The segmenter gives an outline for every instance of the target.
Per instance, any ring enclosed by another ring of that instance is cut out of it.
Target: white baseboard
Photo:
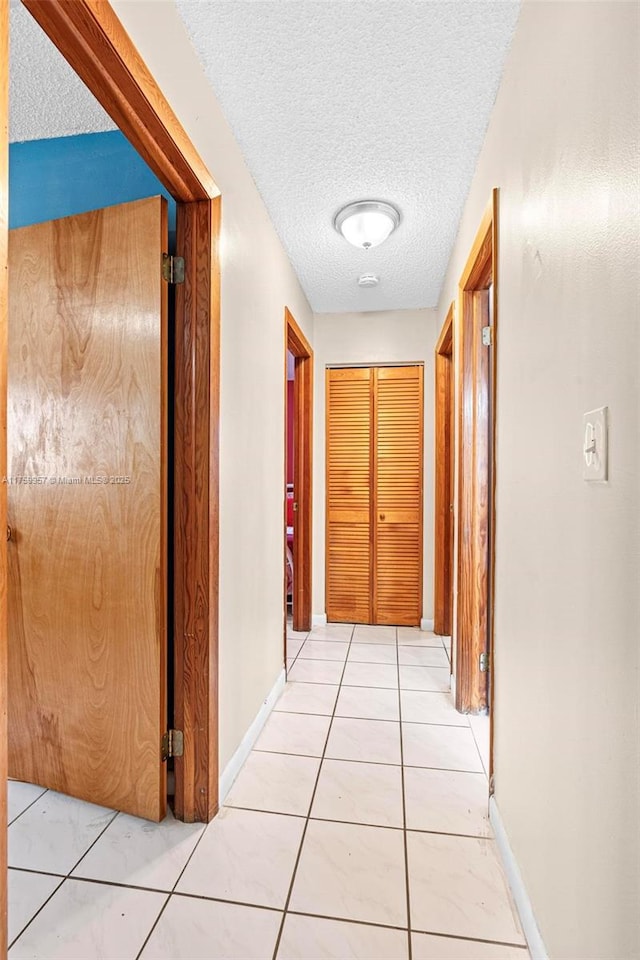
[[[286,672],[283,668],[272,689],[263,703],[254,720],[244,736],[239,746],[226,766],[219,779],[219,805],[221,806],[252,749],[277,701],[284,689],[286,682]]]
[[[420,624],[420,629],[424,631],[433,631],[434,627],[434,619],[426,619],[422,618]]]
[[[513,895],[532,960],[548,960],[548,954],[545,947],[534,915],[533,908],[526,889],[516,860],[512,851],[494,796],[489,800],[489,818],[494,831],[497,847],[504,866],[511,891]]]
[[[326,613],[322,614],[312,614],[312,626],[321,626],[327,624],[327,617]]]

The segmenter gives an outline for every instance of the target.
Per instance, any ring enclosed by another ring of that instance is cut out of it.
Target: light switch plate
[[[602,407],[583,414],[583,480],[605,482],[608,478],[608,433],[607,422],[608,407]]]

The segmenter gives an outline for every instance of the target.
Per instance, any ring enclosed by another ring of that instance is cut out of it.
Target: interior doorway
[[[472,247],[459,283],[458,311],[459,321],[459,353],[458,513],[456,625],[456,708],[463,713],[480,713],[492,710],[493,662],[493,610],[495,456],[496,376],[498,191],[494,190]]]
[[[307,631],[311,629],[312,544],[311,532],[312,512],[312,429],[313,407],[313,351],[290,311],[285,307],[285,514],[284,518],[285,536],[284,552],[285,564],[285,646],[286,642],[286,614],[291,610],[293,631]]]
[[[455,406],[454,339],[454,303],[452,302],[447,313],[435,350],[435,537],[434,560],[434,633],[451,638],[453,626],[454,517],[454,410]]]

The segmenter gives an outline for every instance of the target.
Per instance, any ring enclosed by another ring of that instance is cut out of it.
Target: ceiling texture
[[[490,116],[519,11],[518,0],[181,0],[176,5],[209,81],[241,147],[256,184],[314,311],[321,313],[429,307],[436,306],[458,224]],[[17,141],[115,129],[114,125],[18,1],[11,1],[10,140]],[[384,244],[367,252],[351,246],[333,228],[334,215],[348,202],[375,198],[393,203],[401,213],[400,226]],[[356,281],[362,273],[376,273],[380,279],[378,287],[361,288]]]
[[[10,0],[10,84],[9,131],[11,142],[58,137],[116,129],[112,121],[19,0]]]

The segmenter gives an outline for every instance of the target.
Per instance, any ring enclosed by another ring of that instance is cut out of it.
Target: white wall
[[[347,363],[368,364],[395,362],[424,362],[425,424],[424,448],[425,452],[424,516],[423,618],[433,619],[433,530],[434,466],[433,461],[434,439],[434,349],[438,333],[435,310],[424,309],[366,313],[316,314],[314,321],[314,373],[315,377],[313,495],[313,611],[315,615],[325,614],[325,371],[326,365]]]
[[[495,639],[495,764],[496,800],[551,958],[628,958],[640,956],[638,932],[638,780],[639,766],[638,685],[640,549],[639,512],[639,351],[638,8],[635,4],[587,2],[525,2],[442,292],[437,318],[441,324],[493,186],[500,188]],[[604,404],[610,410],[610,481],[593,486],[582,481],[582,414]]]
[[[237,144],[202,71],[172,2],[115,0],[112,5],[222,191],[222,246],[220,588],[220,766],[223,770],[283,668],[283,652],[284,342],[284,308],[287,304],[310,342],[313,337],[313,315],[269,218]]]

